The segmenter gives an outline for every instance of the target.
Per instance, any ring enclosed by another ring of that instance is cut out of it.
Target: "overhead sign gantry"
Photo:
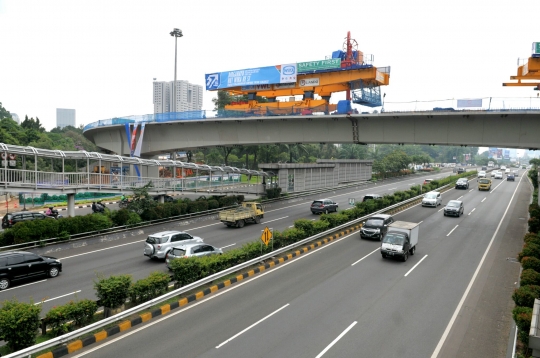
[[[525,64],[519,66],[519,62],[518,65],[517,76],[510,76],[510,80],[517,80],[517,82],[503,83],[503,86],[534,86],[536,90],[540,90],[540,42],[534,42],[532,48],[532,53]],[[531,83],[530,81],[532,80],[537,80]],[[527,81],[522,83],[522,80]]]

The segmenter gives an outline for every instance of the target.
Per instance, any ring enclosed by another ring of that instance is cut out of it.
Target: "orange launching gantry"
[[[233,95],[247,95],[248,101],[234,102],[226,106],[225,110],[235,110],[246,111],[261,115],[298,114],[310,114],[314,112],[323,112],[327,114],[337,109],[340,114],[341,100],[339,105],[329,103],[332,93],[346,91],[348,108],[350,109],[351,95],[352,93],[352,102],[371,107],[381,106],[381,99],[379,87],[389,84],[390,67],[379,68],[372,66],[373,57],[364,55],[358,48],[356,41],[352,39],[348,31],[342,50],[334,51],[331,58],[323,60],[297,63],[297,71],[296,82],[290,83],[278,83],[231,87],[223,89]],[[269,101],[261,104],[255,99],[259,96],[265,97]],[[287,101],[278,101],[276,97],[289,97]],[[302,100],[298,101],[293,96],[302,95]],[[315,95],[321,97],[316,99]],[[369,62],[365,61],[366,57]]]
[[[540,42],[533,43],[532,53],[531,57],[529,57],[527,62],[520,66],[518,61],[517,76],[510,76],[510,80],[516,80],[519,82],[507,83],[503,83],[503,86],[534,86],[536,90],[540,90],[540,82],[538,82],[540,79]],[[522,80],[530,81],[531,80],[536,80],[536,82],[522,82]]]

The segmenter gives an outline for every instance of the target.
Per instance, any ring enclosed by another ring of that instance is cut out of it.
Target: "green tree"
[[[3,107],[1,101],[0,103],[0,120],[7,119],[12,119],[12,117],[10,113]]]

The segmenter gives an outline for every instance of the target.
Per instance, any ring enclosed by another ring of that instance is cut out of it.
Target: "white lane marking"
[[[417,224],[420,224],[424,221],[421,221]]]
[[[291,225],[290,227],[289,225],[289,228],[293,228],[294,226],[295,225]]]
[[[484,202],[487,198],[488,197],[484,198],[481,202]]]
[[[432,358],[437,358],[448,335],[467,297],[482,266],[493,243],[496,236],[499,231],[503,221],[504,220],[512,202],[512,201],[516,194],[518,188],[521,183],[521,179],[516,187],[514,192],[501,219],[480,261],[472,277],[449,322],[442,336],[431,357]]]
[[[501,181],[494,189],[489,192],[492,193],[498,188],[498,187],[504,183],[504,181]],[[521,180],[520,181],[521,183]]]
[[[265,221],[265,224],[268,223],[279,220],[283,219],[288,218],[288,216],[284,216],[286,217],[283,217],[267,221]]]
[[[452,233],[459,225],[456,225],[447,235],[447,237],[451,235]]]
[[[444,207],[440,209],[439,208],[438,212],[442,211],[443,209],[444,211]]]
[[[407,272],[404,276],[405,277],[407,277],[409,274],[410,273],[428,256],[427,254],[426,254],[422,259]]]
[[[77,293],[81,292],[81,290],[79,290],[66,294],[52,298],[38,302],[33,305],[37,305],[46,302],[50,301],[67,296]]]
[[[335,339],[318,355],[314,358],[319,358],[321,357],[334,345],[351,329],[357,324],[357,321],[355,321],[350,325]]]
[[[221,249],[236,245],[236,243],[232,243],[234,244],[231,244],[221,247]]]
[[[467,215],[470,215],[474,212],[476,208],[471,209],[473,210]]]
[[[460,199],[464,197],[462,196],[461,196],[457,199],[455,200],[458,200]]]
[[[378,248],[376,249],[363,257],[357,261],[351,264],[351,266],[353,266],[359,262],[363,260],[369,256],[377,251],[381,250],[379,249],[381,248]]]
[[[391,190],[395,190],[398,188],[388,188],[390,189],[386,189],[390,191]]]
[[[191,304],[185,308],[180,310],[179,311],[162,317],[154,322],[149,323],[139,328],[129,332],[122,336],[111,340],[105,343],[73,357],[74,358],[78,358],[114,343],[129,336],[175,316],[208,301],[218,297],[242,286],[249,283],[253,282],[258,279],[283,268],[315,253],[331,246],[357,233],[352,233],[345,236],[298,257],[291,261],[282,264],[269,271],[257,275],[246,281],[243,281],[232,286],[228,289],[224,291],[216,293],[213,295]]]
[[[475,189],[472,189],[468,192],[471,192]]]
[[[288,302],[287,304],[280,308],[248,327],[238,333],[222,343],[220,345],[216,346],[216,350],[217,349],[244,333],[270,317],[282,310],[290,305]]]
[[[42,280],[26,284],[11,288],[6,289],[1,291],[0,292],[5,292],[11,290],[17,289],[22,287],[32,285],[43,282],[47,281],[47,279],[43,279],[45,280]]]

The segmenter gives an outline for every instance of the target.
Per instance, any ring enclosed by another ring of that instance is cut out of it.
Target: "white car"
[[[191,235],[185,232],[177,231],[163,231],[165,232],[160,232],[149,235],[145,242],[143,254],[152,259],[164,259],[169,251],[174,247],[185,244],[203,243],[203,239],[199,237]]]
[[[425,194],[423,199],[422,200],[422,206],[430,206],[437,207],[437,206],[442,204],[442,200],[441,193],[439,192],[429,192]]]
[[[511,172],[509,168],[505,169],[505,174],[507,175]]]
[[[499,171],[498,171],[496,172],[495,173],[494,178],[497,179],[503,179],[503,173]]]
[[[486,178],[486,172],[484,171],[479,171],[478,174],[478,178]]]

